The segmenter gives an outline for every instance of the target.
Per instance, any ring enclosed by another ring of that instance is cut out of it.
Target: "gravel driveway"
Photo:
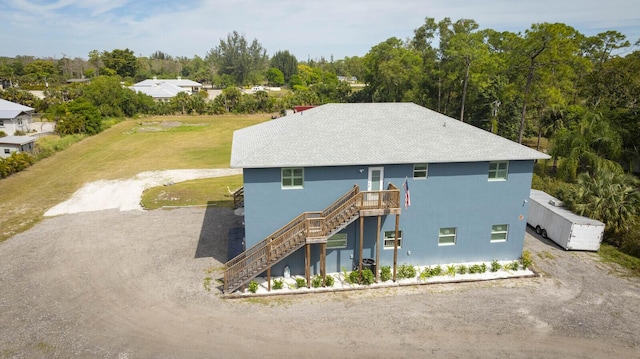
[[[226,252],[226,232],[240,221],[229,209],[210,207],[147,211],[120,211],[113,209],[48,217],[30,230],[0,243],[0,358],[227,358],[250,357],[271,358],[332,357],[353,358],[386,357],[423,358],[427,357],[592,358],[640,358],[640,279],[625,277],[613,267],[599,262],[596,253],[568,252],[528,233],[526,243],[541,277],[458,284],[444,284],[333,293],[250,299],[222,299],[218,289],[204,290],[205,276],[219,277]]]

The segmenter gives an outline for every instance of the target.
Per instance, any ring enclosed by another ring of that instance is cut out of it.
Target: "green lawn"
[[[201,179],[182,182],[169,186],[154,187],[147,190],[143,193],[141,203],[145,209],[156,209],[165,206],[169,207],[174,206],[191,206],[195,205],[202,206],[233,207],[233,197],[229,194],[229,190],[234,191],[242,186],[242,175]]]
[[[604,262],[616,263],[623,267],[627,269],[636,276],[640,276],[640,259],[630,255],[624,253],[615,247],[608,244],[602,243],[598,252],[600,256]]]
[[[168,116],[122,121],[98,135],[87,138],[65,150],[41,161],[24,171],[0,181],[0,235],[0,242],[30,227],[41,220],[46,210],[67,199],[86,183],[103,179],[117,179],[128,178],[144,171],[174,169],[225,168],[229,166],[232,131],[268,120],[269,114],[237,116],[233,115],[217,116]]]

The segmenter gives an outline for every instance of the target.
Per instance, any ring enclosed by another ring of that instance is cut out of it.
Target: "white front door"
[[[368,176],[368,186],[367,191],[379,191],[383,190],[384,178],[384,167],[369,167]]]

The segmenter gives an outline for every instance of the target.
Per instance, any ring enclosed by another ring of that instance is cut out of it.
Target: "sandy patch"
[[[53,207],[46,212],[44,216],[53,216],[71,213],[76,213],[109,209],[118,209],[122,211],[142,210],[140,203],[142,193],[145,189],[162,185],[168,183],[173,183],[196,179],[228,176],[242,174],[242,169],[189,169],[185,170],[150,171],[140,173],[133,178],[120,180],[104,180],[92,182],[87,184],[73,194],[70,199]]]

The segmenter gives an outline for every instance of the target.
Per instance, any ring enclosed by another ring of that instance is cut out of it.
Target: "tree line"
[[[392,37],[375,45],[362,57],[299,60],[287,50],[278,50],[270,57],[257,39],[249,41],[237,31],[230,33],[202,57],[174,57],[159,50],[149,56],[135,56],[133,50],[91,51],[88,60],[63,58],[58,60],[23,57],[0,59],[0,80],[17,83],[23,88],[49,85],[46,98],[35,107],[57,120],[78,112],[88,114],[65,122],[74,124],[68,132],[100,130],[90,119],[102,116],[131,116],[137,113],[163,114],[180,113],[201,114],[275,112],[297,105],[317,105],[330,102],[413,102],[505,137],[549,152],[553,159],[537,166],[536,184],[555,195],[565,197],[578,208],[586,195],[579,196],[553,181],[572,184],[582,181],[581,189],[587,187],[583,173],[592,179],[605,178],[604,172],[621,176],[640,171],[640,122],[638,103],[640,96],[640,40],[632,44],[622,33],[612,30],[589,37],[562,23],[539,23],[520,33],[483,29],[472,19],[427,19],[413,31],[413,36],[404,40]],[[158,103],[124,90],[120,83],[132,83],[155,76],[166,78],[185,77],[222,89],[222,94],[210,102],[201,96],[178,96],[167,103]],[[625,205],[616,207],[629,220],[617,221],[608,236],[621,238],[637,227],[640,203],[635,177],[613,183],[627,194]],[[264,93],[244,94],[239,88],[255,85],[281,86],[286,89],[278,95]],[[91,84],[61,85],[66,78],[91,77]],[[354,77],[364,86],[355,88],[338,77],[350,79]],[[597,218],[603,211],[590,214]]]

